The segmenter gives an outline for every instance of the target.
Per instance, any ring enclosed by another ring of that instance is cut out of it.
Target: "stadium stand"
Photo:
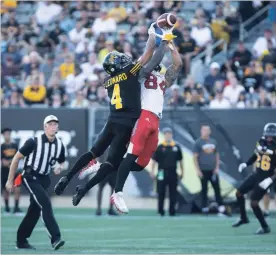
[[[101,63],[107,53],[114,50],[121,51],[137,59],[143,52],[148,37],[147,28],[162,13],[171,12],[177,15],[178,19],[174,32],[177,36],[175,41],[183,58],[184,66],[177,81],[166,94],[166,105],[188,107],[197,104],[202,107],[219,108],[276,107],[276,89],[275,62],[276,56],[275,19],[274,21],[275,4],[261,1],[245,2],[221,1],[194,2],[170,1],[166,2],[154,1],[121,2],[43,1],[8,1],[4,1],[1,13],[2,24],[1,31],[1,107],[78,107],[83,108],[109,105],[107,95],[101,85],[105,77]],[[168,61],[168,56],[163,61],[165,71]]]

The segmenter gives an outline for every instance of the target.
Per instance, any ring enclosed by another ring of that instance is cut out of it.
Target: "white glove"
[[[156,34],[155,31],[154,24],[155,26],[156,22],[153,22],[150,26],[148,30],[148,34],[151,35],[152,34]]]
[[[263,181],[259,183],[259,187],[265,190],[270,186],[273,182],[272,178],[269,177],[263,180]]]
[[[248,166],[247,165],[246,163],[241,163],[238,168],[238,171],[241,173],[243,170],[244,169]]]
[[[62,169],[62,165],[58,163],[57,162],[54,166],[54,170],[53,171],[55,175],[59,175],[61,173]]]

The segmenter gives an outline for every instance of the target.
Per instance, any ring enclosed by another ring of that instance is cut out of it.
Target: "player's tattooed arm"
[[[181,58],[181,57],[174,44],[172,42],[173,48],[174,49],[170,49],[171,54],[173,63],[169,67],[166,72],[165,75],[166,82],[168,87],[172,85],[177,78],[180,72],[183,65]]]
[[[152,56],[154,52],[155,49],[156,37],[154,34],[150,34],[146,44],[146,49],[142,56],[140,57],[138,61],[141,65],[142,66],[143,66],[148,63],[148,62]]]
[[[149,76],[152,71],[159,65],[163,58],[166,51],[167,42],[162,40],[159,46],[156,50],[153,56],[147,64],[141,69],[140,68],[139,74],[139,78],[141,78]]]

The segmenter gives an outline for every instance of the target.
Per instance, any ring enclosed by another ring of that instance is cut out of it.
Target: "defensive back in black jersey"
[[[119,122],[123,119],[136,119],[140,116],[141,108],[141,88],[140,84],[138,80],[139,79],[138,74],[142,66],[138,63],[132,64],[127,66],[122,70],[114,75],[107,78],[104,85],[108,91],[108,95],[110,99],[110,116],[114,121]]]
[[[268,143],[264,137],[262,137],[257,143],[255,151],[256,157],[257,155],[256,167],[256,171],[261,173],[265,173],[269,176],[272,176],[276,167],[276,143],[274,142]]]

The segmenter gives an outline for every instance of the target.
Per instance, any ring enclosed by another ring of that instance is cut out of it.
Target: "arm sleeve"
[[[62,147],[60,155],[57,161],[59,162],[57,163],[64,163],[65,161],[65,148],[63,144],[62,143]]]
[[[246,163],[248,167],[249,166],[252,165],[257,159],[257,155],[254,153],[248,160]]]
[[[178,159],[177,157],[178,161],[181,161],[183,158],[181,147],[179,145],[177,146],[178,148]]]
[[[160,44],[160,46],[158,47],[150,61],[149,61],[145,67],[141,68],[140,72],[139,73],[139,78],[147,77],[156,67],[162,60],[166,51],[165,48],[165,47],[167,43],[166,41],[162,41]]]
[[[35,147],[35,142],[33,138],[29,138],[19,150],[19,152],[25,156],[27,156],[32,153]]]

